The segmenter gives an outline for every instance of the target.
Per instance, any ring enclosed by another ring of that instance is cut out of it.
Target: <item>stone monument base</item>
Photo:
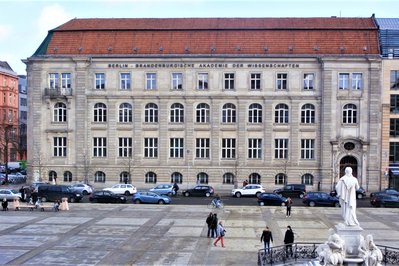
[[[339,224],[335,226],[336,230],[336,232],[345,242],[345,252],[347,260],[352,259],[358,259],[359,257],[359,251],[358,249],[360,245],[361,235],[363,231],[363,229],[359,226],[348,226],[344,224],[340,223]],[[356,264],[346,264],[349,265],[358,265]]]

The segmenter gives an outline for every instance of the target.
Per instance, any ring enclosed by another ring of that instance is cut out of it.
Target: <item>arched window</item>
[[[275,185],[282,185],[286,184],[286,179],[287,181],[286,175],[282,173],[280,173],[276,175],[275,178]]]
[[[251,104],[249,107],[248,118],[248,122],[251,123],[262,123],[262,106],[259,104]]]
[[[96,103],[94,106],[94,111],[93,115],[94,115],[93,121],[96,122],[106,122],[107,120],[107,108],[105,104],[103,103]]]
[[[301,183],[307,185],[313,185],[313,179],[314,179],[313,175],[312,175],[308,173],[306,174],[304,174],[301,178]]]
[[[357,123],[357,109],[356,105],[352,104],[346,104],[343,108],[342,120],[343,124],[353,124]]]
[[[158,123],[158,107],[156,104],[152,103],[148,103],[145,107],[145,119],[144,119],[146,123]]]
[[[153,172],[148,172],[145,176],[145,183],[156,183],[157,181],[157,175]]]
[[[223,105],[222,112],[222,122],[225,123],[236,123],[236,107],[235,105],[231,103],[226,103],[228,104]]]
[[[66,122],[67,120],[67,109],[66,104],[59,102],[54,105],[54,112],[53,121],[56,122]]]
[[[179,184],[182,184],[183,180],[183,178],[182,174],[178,172],[174,172],[173,174],[172,172],[171,179],[171,183],[175,183],[175,182]]]
[[[209,123],[210,121],[210,108],[208,104],[204,103],[201,103],[197,105],[196,112],[196,122],[199,123]]]
[[[125,171],[123,172],[121,172],[120,175],[120,183],[126,183],[124,184],[131,183],[131,178],[129,173]]]
[[[208,184],[208,174],[207,174],[203,172],[202,172],[198,174],[197,177],[197,184]]]
[[[73,178],[72,173],[69,171],[65,171],[63,176],[64,178],[64,182],[72,182]]]
[[[230,173],[225,173],[223,176],[223,184],[234,184],[234,174]]]
[[[94,176],[94,182],[99,183],[105,183],[106,179],[106,177],[105,173],[101,171],[97,171]]]
[[[49,175],[48,178],[49,182],[52,182],[54,179],[54,183],[56,181],[57,177],[57,173],[54,171],[49,171]]]
[[[173,123],[184,123],[184,108],[182,104],[178,103],[175,103],[171,105],[170,112],[170,122]]]
[[[315,123],[315,106],[312,104],[304,104],[301,109],[301,123],[307,124],[314,123]]]
[[[285,104],[277,104],[275,108],[275,123],[288,123],[289,119],[289,109],[287,105]]]
[[[261,176],[259,174],[255,173],[251,173],[249,176],[249,184],[260,184],[261,182]]]
[[[132,121],[132,105],[128,103],[121,103],[119,107],[119,122],[122,123],[131,123]]]

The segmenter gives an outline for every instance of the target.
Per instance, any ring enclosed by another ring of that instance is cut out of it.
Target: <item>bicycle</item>
[[[208,205],[208,208],[211,209],[222,209],[224,208],[224,204],[221,200],[219,203],[218,206],[216,204],[213,199]]]

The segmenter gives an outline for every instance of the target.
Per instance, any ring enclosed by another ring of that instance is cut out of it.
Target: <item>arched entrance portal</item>
[[[347,167],[351,167],[353,171],[353,176],[357,177],[357,173],[358,165],[357,160],[355,157],[351,156],[344,156],[340,161],[340,177],[344,176],[345,174],[345,168]]]

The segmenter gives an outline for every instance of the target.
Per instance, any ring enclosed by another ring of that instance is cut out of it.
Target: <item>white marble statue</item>
[[[339,199],[341,207],[342,216],[346,225],[350,226],[354,226],[359,225],[356,214],[356,190],[360,188],[357,178],[352,175],[352,167],[345,167],[345,175],[341,177],[336,186],[337,195]]]
[[[339,265],[343,265],[343,261],[345,257],[345,244],[343,239],[337,234],[335,232],[333,229],[329,229],[329,236],[327,242],[324,243],[318,246],[316,250],[321,265],[332,265],[334,266]]]
[[[361,237],[359,249],[359,254],[364,260],[364,265],[367,266],[381,266],[381,264],[383,257],[381,250],[374,243],[372,235],[370,235],[370,234],[366,236],[366,240],[362,235]]]

